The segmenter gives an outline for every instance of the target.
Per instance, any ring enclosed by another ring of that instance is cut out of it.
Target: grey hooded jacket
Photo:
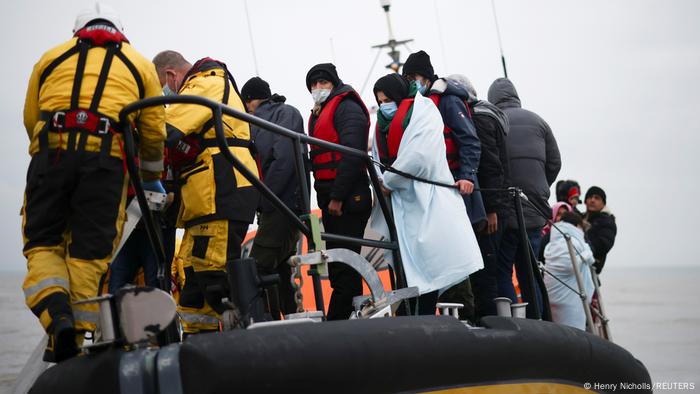
[[[509,157],[512,185],[521,188],[538,210],[548,215],[551,209],[548,203],[551,185],[556,179],[561,167],[561,159],[556,140],[548,124],[538,115],[521,107],[521,103],[516,90],[512,82],[505,78],[499,78],[490,86],[487,99],[502,110],[507,116],[510,128],[506,140]],[[540,214],[529,204],[523,201],[523,209],[526,228],[530,230],[541,228],[546,222],[545,218]],[[509,215],[508,225],[511,229],[517,227],[517,222],[514,215]]]

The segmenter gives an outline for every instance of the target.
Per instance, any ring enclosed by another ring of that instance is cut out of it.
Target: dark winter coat
[[[343,211],[363,210],[371,208],[371,198],[366,166],[362,158],[348,155],[343,155],[336,172],[336,178],[332,181],[316,181],[314,184],[317,194],[319,206],[325,207],[330,200],[344,201]],[[369,122],[368,117],[361,104],[356,101],[352,95],[347,95],[341,102],[336,109],[333,121],[338,134],[340,144],[366,152],[368,147]],[[333,97],[354,89],[352,87],[341,83],[331,93],[322,106],[331,101]],[[309,130],[313,130],[318,117],[312,114],[309,123]]]
[[[293,144],[292,140],[251,124],[251,138],[254,142],[257,151],[264,183],[291,209],[298,211],[303,207],[301,203],[301,192],[296,171],[296,163]],[[297,109],[284,103],[285,99],[281,96],[274,95],[271,99],[260,104],[253,114],[258,117],[293,131],[303,134],[304,132],[302,116]],[[261,197],[260,208],[262,212],[269,212],[276,208],[265,198]],[[305,163],[308,148],[304,143],[302,151]],[[303,175],[308,178],[308,171]]]
[[[481,145],[481,153],[478,172],[479,187],[487,189],[504,189],[510,186],[510,170],[506,139],[509,127],[506,115],[496,106],[486,101],[476,100],[469,103],[472,110],[472,116]],[[512,203],[506,192],[483,191],[482,194],[486,213],[494,213],[503,214],[507,212]]]
[[[615,217],[606,206],[601,212],[587,212],[584,218],[587,220],[590,226],[586,233],[586,238],[591,247],[596,262],[594,263],[597,273],[601,272],[606,260],[606,256],[613,246],[616,237],[617,229]]]
[[[535,207],[523,201],[523,206],[525,225],[528,230],[539,229],[543,227],[551,209],[548,203],[551,186],[556,179],[561,167],[561,159],[557,143],[549,126],[542,118],[533,112],[521,108],[521,103],[514,86],[510,80],[503,78],[495,80],[488,91],[488,100],[505,112],[509,122],[509,132],[506,139],[511,173],[511,181],[513,185],[521,188]],[[507,225],[511,228],[517,228],[516,216],[511,214]]]
[[[468,180],[474,183],[476,188],[480,187],[477,175],[481,153],[481,144],[474,125],[465,104],[469,96],[465,89],[453,81],[442,79],[438,79],[431,88],[430,94],[440,94],[441,98],[438,107],[444,124],[452,130],[452,135],[458,147],[460,165],[458,170],[452,172],[455,180]],[[469,217],[473,225],[486,220],[486,213],[484,208],[483,199],[480,192],[476,192],[463,196]]]

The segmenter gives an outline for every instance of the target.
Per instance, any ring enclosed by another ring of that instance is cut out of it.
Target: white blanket
[[[545,248],[544,254],[546,269],[573,289],[579,290],[565,237],[561,234],[559,230],[571,237],[579,269],[589,304],[595,287],[589,267],[595,262],[590,246],[585,242],[583,231],[569,223],[559,221],[556,225],[558,229],[552,227],[550,241]],[[547,288],[552,314],[552,321],[585,330],[586,322],[585,312],[580,297],[547,273],[544,277],[544,282]]]
[[[415,181],[386,171],[383,175],[384,186],[392,191],[391,200],[403,265],[408,286],[417,286],[421,294],[450,287],[462,281],[472,273],[483,268],[483,260],[462,198],[456,190]],[[446,158],[442,117],[432,101],[417,93],[409,125],[403,135],[397,157],[392,167],[409,174],[432,180],[450,184],[454,183]],[[371,220],[371,228],[389,239],[389,232],[381,212],[375,204]]]

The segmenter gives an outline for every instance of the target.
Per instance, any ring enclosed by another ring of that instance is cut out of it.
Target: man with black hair
[[[257,190],[223,155],[218,148],[212,112],[208,107],[192,104],[176,103],[166,107],[167,145],[180,188],[182,202],[177,221],[178,227],[186,229],[177,257],[182,261],[186,278],[179,302],[178,310],[186,334],[218,330],[221,315],[228,307],[221,301],[230,295],[227,277],[227,263],[240,258],[241,246],[249,225],[253,220],[259,197]],[[210,58],[201,59],[191,66],[181,55],[173,51],[163,51],[154,59],[162,84],[178,94],[202,96],[242,111],[244,107],[234,80],[224,63]],[[250,132],[248,123],[224,114],[222,127],[231,153],[253,174],[257,176],[257,166],[250,150]]]
[[[310,155],[315,180],[314,187],[317,193],[317,200],[323,214],[322,219],[325,232],[358,238],[362,238],[371,212],[371,197],[365,165],[360,157],[351,156],[312,145]],[[364,151],[368,149],[369,113],[359,95],[351,86],[344,84],[338,76],[335,65],[328,63],[321,63],[312,67],[306,75],[306,86],[312,96],[314,104],[308,124],[310,136]],[[344,264],[330,264],[329,269],[329,277],[333,290],[327,316],[329,320],[347,319],[353,311],[352,301],[354,297],[362,294],[362,280],[358,273]],[[326,248],[347,248],[359,254],[361,249],[359,245],[328,241]]]
[[[278,321],[282,315],[296,312],[293,291],[290,283],[291,267],[285,262],[295,253],[300,231],[266,199],[262,197],[259,207],[258,227],[250,255],[257,259],[258,271],[260,275],[280,274],[279,284],[271,286],[267,289],[267,304],[272,317]],[[300,214],[308,203],[302,201],[302,193],[296,171],[296,165],[293,143],[291,139],[271,132],[251,124],[251,136],[256,148],[263,181],[271,190],[278,197],[293,211]],[[299,111],[292,106],[285,103],[286,98],[277,94],[272,94],[268,83],[259,77],[253,77],[244,84],[241,90],[241,96],[248,112],[258,117],[299,133],[304,134],[303,120]],[[306,163],[307,147],[305,143],[301,149]],[[308,185],[308,172],[302,175],[306,177]]]
[[[590,226],[586,232],[586,236],[587,240],[591,246],[595,260],[594,266],[598,275],[602,271],[608,253],[613,246],[616,237],[617,229],[615,217],[607,205],[606,194],[602,188],[595,186],[591,186],[586,193],[584,202],[587,208],[584,218]]]
[[[123,170],[122,134],[118,119],[120,111],[129,104],[137,100],[161,95],[161,91],[153,64],[133,49],[123,32],[123,27],[119,17],[112,8],[98,3],[80,13],[75,21],[72,39],[46,52],[35,65],[28,86],[24,110],[24,124],[30,141],[29,152],[31,156],[22,211],[24,248],[28,271],[23,286],[26,304],[39,319],[49,338],[44,357],[44,361],[59,362],[77,355],[85,332],[95,330],[99,316],[97,303],[76,303],[98,296],[100,279],[107,271],[109,263],[120,238],[125,217],[125,204],[128,179]],[[134,122],[139,132],[139,156],[144,189],[162,192],[163,188],[159,180],[163,168],[164,114],[162,107],[149,107],[130,115],[129,121]]]

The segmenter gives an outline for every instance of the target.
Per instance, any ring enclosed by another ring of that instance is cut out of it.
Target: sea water
[[[614,342],[625,348],[645,364],[659,393],[688,392],[680,389],[693,387],[700,392],[700,296],[700,267],[615,267],[611,260],[601,275],[602,285],[601,290],[610,324]],[[25,305],[21,288],[23,273],[3,272],[0,276],[0,393],[10,392],[14,380],[43,334],[40,324]]]

